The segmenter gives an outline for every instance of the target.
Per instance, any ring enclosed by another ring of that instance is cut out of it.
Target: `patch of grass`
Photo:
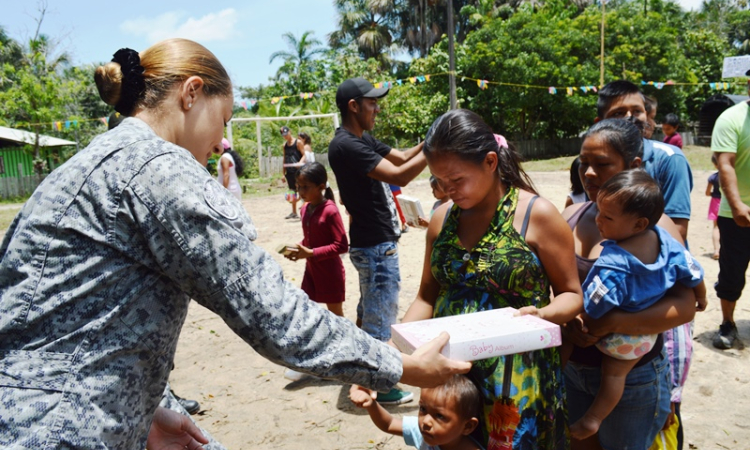
[[[711,161],[711,157],[712,153],[710,148],[701,146],[689,145],[684,147],[683,151],[693,171],[699,170],[714,171],[716,170]]]
[[[565,171],[569,171],[573,160],[575,159],[577,155],[566,156],[543,160],[535,160],[523,162],[523,169],[528,172],[544,172]]]
[[[18,208],[12,208],[0,209],[0,228],[2,234],[6,231],[21,208],[21,205],[19,205]]]

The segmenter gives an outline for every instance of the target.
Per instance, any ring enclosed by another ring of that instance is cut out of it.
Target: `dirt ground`
[[[403,439],[385,434],[374,426],[365,412],[354,408],[347,398],[348,386],[335,382],[309,378],[291,382],[283,377],[284,368],[269,362],[260,356],[230,331],[220,318],[193,302],[181,336],[176,358],[176,367],[171,376],[172,386],[179,395],[200,401],[202,410],[195,419],[229,449],[406,449]],[[691,249],[705,269],[710,302],[707,311],[695,315],[694,356],[683,398],[682,412],[688,448],[705,450],[722,449],[750,449],[750,359],[743,343],[750,342],[750,291],[746,290],[737,307],[736,316],[741,344],[730,351],[717,351],[710,344],[721,320],[720,306],[712,287],[718,275],[718,263],[712,260],[711,224],[706,218],[708,199],[704,194],[708,172],[696,171],[692,198],[693,212],[689,230]],[[272,252],[279,244],[298,241],[302,234],[300,222],[283,219],[291,210],[281,195],[252,198],[246,195],[243,202],[258,228],[258,245]],[[424,231],[412,228],[399,242],[402,283],[400,301],[401,315],[408,308],[418,289],[424,255]],[[531,175],[542,195],[562,209],[568,187],[568,172],[538,172]],[[347,297],[344,310],[347,318],[354,320],[358,293],[356,273],[346,254],[343,259],[347,273]],[[419,180],[404,188],[404,194],[420,198],[424,207],[429,208],[434,201],[427,180]],[[305,264],[291,262],[274,253],[289,280],[300,285]],[[396,414],[417,415],[417,401],[389,409]]]

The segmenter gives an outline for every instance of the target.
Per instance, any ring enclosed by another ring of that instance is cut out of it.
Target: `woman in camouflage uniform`
[[[322,309],[284,279],[281,269],[266,252],[253,243],[257,232],[241,204],[204,169],[210,154],[221,149],[224,127],[232,115],[232,87],[228,75],[214,55],[193,41],[175,39],[156,44],[140,54],[130,49],[119,49],[112,62],[96,69],[96,82],[103,99],[126,117],[120,126],[102,135],[46,178],[11,224],[0,250],[0,447],[7,449],[120,449],[155,448],[169,443],[196,449],[205,441],[192,423],[158,405],[163,394],[177,342],[191,298],[220,315],[235,332],[267,359],[306,372],[387,391],[398,381],[425,386],[440,384],[452,373],[468,370],[468,365],[439,358],[437,341],[426,355],[404,356]]]

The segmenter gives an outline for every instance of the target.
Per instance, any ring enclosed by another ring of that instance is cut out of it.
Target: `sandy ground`
[[[171,382],[178,395],[200,401],[203,411],[195,419],[230,449],[406,449],[402,438],[385,434],[374,426],[365,412],[354,408],[348,400],[348,386],[335,382],[309,378],[292,383],[283,377],[284,368],[267,361],[231,332],[221,319],[193,302],[181,336]],[[697,171],[692,197],[693,214],[689,230],[689,239],[693,252],[705,269],[709,295],[709,308],[695,317],[695,353],[683,399],[682,410],[687,442],[696,449],[750,449],[750,359],[743,343],[750,342],[750,293],[747,289],[737,307],[736,316],[741,343],[731,351],[717,351],[711,345],[711,339],[721,320],[720,306],[712,287],[718,275],[718,263],[712,260],[711,223],[705,219],[709,200],[704,194],[708,172]],[[259,236],[257,244],[271,251],[280,244],[299,240],[302,234],[300,222],[282,219],[290,212],[290,206],[278,195],[269,197],[245,198],[244,204],[256,224]],[[401,315],[408,308],[418,289],[424,255],[424,231],[413,228],[401,238],[400,257],[402,280],[400,303]],[[568,191],[568,172],[530,174],[542,194],[561,209]],[[344,262],[347,273],[346,317],[354,321],[358,290],[356,272],[345,255]],[[423,206],[427,208],[434,202],[427,180],[419,180],[405,188],[404,193],[421,199]],[[288,278],[298,286],[301,282],[305,264],[291,262],[274,253]],[[416,415],[417,402],[389,408],[394,414]]]

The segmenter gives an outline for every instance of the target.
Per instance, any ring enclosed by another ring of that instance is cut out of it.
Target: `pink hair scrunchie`
[[[509,148],[505,137],[499,134],[494,134],[495,139],[499,147],[501,148],[506,147],[504,148]]]

